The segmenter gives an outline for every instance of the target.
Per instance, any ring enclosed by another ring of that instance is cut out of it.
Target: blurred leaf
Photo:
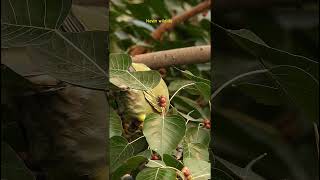
[[[7,143],[3,142],[1,144],[1,179],[16,180],[22,180],[20,179],[27,180],[35,180],[35,178],[31,171],[26,167],[23,161],[19,158],[15,152]]]
[[[264,180],[264,178],[259,175],[255,173],[251,170],[251,166],[254,164],[249,163],[250,167],[242,168],[227,161],[217,156],[215,156],[215,160],[216,159],[220,162],[230,170],[236,175],[240,178],[242,179],[251,180]],[[261,157],[262,156],[258,157],[261,158]],[[251,161],[254,162],[256,161]]]
[[[287,100],[288,99],[284,97],[282,91],[276,87],[269,86],[261,84],[245,83],[240,84],[236,85],[239,89],[247,95],[253,97],[256,101],[256,102],[268,105],[280,105],[286,102]]]
[[[126,160],[112,175],[112,180],[117,180],[121,179],[122,176],[126,174],[130,174],[131,171],[137,169],[142,163],[148,161],[146,160],[148,159],[143,156],[135,156]]]
[[[172,150],[174,150],[182,139],[184,137],[185,133],[186,127],[184,119],[177,115],[163,116],[153,113],[147,116],[144,122],[143,130],[143,134],[144,134],[151,149],[157,152],[162,156],[164,154],[170,154]]]
[[[319,67],[318,62],[312,60],[302,56],[296,55],[280,50],[268,46],[259,38],[253,33],[247,30],[228,30],[216,24],[214,24],[216,31],[222,32],[233,39],[242,47],[256,57],[266,63],[267,63],[268,67],[272,67],[272,65],[286,65],[295,66],[308,72],[317,79],[319,79]]]
[[[319,105],[318,101],[319,93],[319,66],[317,62],[310,59],[273,48],[267,45],[253,33],[247,30],[227,30],[215,24],[215,27],[218,31],[222,31],[235,40],[238,44],[257,58],[258,58],[263,66],[270,71],[271,77],[276,83],[278,88],[283,92],[278,95],[280,96],[284,94],[289,98],[290,102],[295,104],[302,109],[305,114],[309,119],[318,123],[319,121]],[[274,95],[274,91],[271,91],[270,96]],[[262,100],[260,95],[259,101]],[[266,92],[267,90],[262,91]]]
[[[110,168],[111,172],[113,172],[122,165],[124,161],[133,156],[134,150],[131,144],[129,144],[125,138],[120,136],[115,136],[110,139],[110,162],[112,162]]]
[[[206,180],[210,179],[211,175],[210,174],[211,169],[210,166],[212,166],[208,162],[196,159],[186,158],[184,160],[184,165],[190,169],[192,177],[192,179],[202,180]]]
[[[210,142],[210,131],[207,130],[202,127],[198,126],[199,127],[189,127],[186,132],[185,141],[188,143],[199,143],[205,146],[206,147],[208,147]]]
[[[174,100],[175,107],[179,109],[180,106],[188,112],[192,112],[190,111],[195,110],[202,116],[203,119],[209,119],[210,115],[211,114],[206,113],[198,104],[198,103],[189,98],[181,96],[176,96],[172,99]],[[179,104],[178,106],[176,105]]]
[[[107,7],[88,6],[72,5],[72,11],[73,13],[77,18],[85,27],[86,30],[97,30],[108,31],[109,27],[108,17],[107,12]]]
[[[209,156],[208,147],[205,145],[198,143],[191,143],[185,142],[183,145],[184,152],[183,155],[184,158],[190,158],[199,160],[208,161],[209,161]]]
[[[319,84],[318,80],[313,77],[312,75],[300,68],[293,66],[281,65],[283,66],[274,67],[270,70],[272,76],[276,81],[283,92],[288,96],[292,103],[294,103],[303,110],[303,111],[309,119],[318,123],[319,123]]]
[[[103,31],[87,31],[89,32],[75,33],[58,33],[54,35],[49,43],[43,44],[40,46],[34,46],[27,48],[31,54],[33,62],[38,65],[49,74],[58,79],[73,84],[90,88],[106,90],[107,88],[108,78],[107,59],[108,39],[107,37],[108,33]]]
[[[181,163],[183,162],[181,162],[172,156],[168,154],[164,154],[162,158],[166,165],[172,167],[176,168],[176,169],[180,170],[185,166]]]
[[[138,137],[139,139],[132,140],[135,142],[131,142],[131,144],[134,149],[134,154],[140,153],[141,151],[145,150],[148,146],[148,144],[145,137],[140,137],[142,136]]]
[[[26,93],[28,91],[33,89],[32,84],[32,83],[23,77],[19,75],[15,72],[6,66],[2,64],[1,65],[1,104],[4,104],[9,103],[11,97],[19,95],[22,95],[22,93]]]
[[[158,17],[162,19],[163,18],[167,18],[171,17],[170,12],[169,12],[165,2],[164,0],[146,0],[146,4],[148,4],[155,12],[158,16]]]
[[[199,90],[206,100],[208,100],[210,99],[211,91],[211,84],[210,80],[205,79],[194,75],[189,71],[181,71],[184,75],[195,83],[195,87]]]
[[[109,138],[112,138],[114,136],[121,136],[122,132],[122,122],[119,116],[116,112],[112,107],[109,107],[110,111],[109,120],[110,118],[109,123],[110,121],[109,126],[110,131]]]
[[[139,20],[145,21],[145,19],[151,19],[152,15],[151,17],[151,13],[149,8],[150,7],[146,5],[148,4],[142,3],[140,4],[127,4],[127,8],[130,12],[131,11],[132,16],[133,16]]]
[[[146,165],[146,167],[154,168],[159,167],[165,167],[166,165],[163,161],[159,160],[150,160]]]
[[[51,39],[53,35],[57,33],[60,26],[68,14],[71,7],[71,0],[44,1],[40,2],[36,0],[30,0],[22,2],[18,1],[3,0],[1,3],[1,48],[20,47],[30,45],[38,45],[42,43]]]
[[[176,177],[176,172],[172,169],[166,168],[162,168],[158,167],[160,168],[147,168],[143,170],[137,175],[136,180],[144,180],[148,179],[159,180],[168,180],[175,179]]]
[[[146,157],[148,159],[150,159],[151,158],[152,150],[148,149],[145,150],[137,154],[138,155],[140,155]]]
[[[110,56],[109,65],[110,63],[109,69],[110,67],[110,82],[115,85],[121,88],[128,88],[143,90],[147,91],[150,90],[159,84],[161,78],[159,73],[155,71],[139,71],[131,72],[130,73],[129,68],[132,63],[132,61],[129,55],[122,53],[111,53]]]
[[[183,86],[189,84],[193,83],[194,82],[190,80],[179,79],[171,81],[168,87],[169,91],[173,93]],[[199,92],[197,88],[193,86],[186,86],[186,87],[182,89],[189,93],[193,95],[199,95]]]

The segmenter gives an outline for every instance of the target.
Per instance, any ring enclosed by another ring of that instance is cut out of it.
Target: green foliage
[[[18,156],[10,146],[6,143],[1,143],[1,179],[20,179],[31,180],[35,180],[35,178],[31,171],[26,167],[24,163]]]

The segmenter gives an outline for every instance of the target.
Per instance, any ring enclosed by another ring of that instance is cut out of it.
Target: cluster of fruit
[[[183,169],[181,171],[184,175],[186,179],[187,180],[192,180],[192,176],[190,171],[188,167],[184,166],[186,167],[183,167]]]
[[[159,97],[158,100],[159,106],[165,108],[166,106],[166,97],[163,95]]]
[[[203,122],[203,127],[207,129],[211,129],[211,121],[209,119],[205,119]]]

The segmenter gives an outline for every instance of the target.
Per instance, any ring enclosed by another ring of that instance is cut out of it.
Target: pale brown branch
[[[203,46],[197,46],[175,49],[167,50],[138,55],[132,57],[134,63],[141,63],[145,64],[152,69],[157,69],[162,67],[166,67],[176,65],[181,65],[192,64],[205,63],[210,61],[211,57],[211,47],[210,45],[207,45]]]
[[[187,20],[196,15],[209,9],[210,9],[211,5],[211,0],[205,0],[205,1],[201,3],[189,10],[180,15],[174,16],[172,19],[172,23],[162,23],[154,32],[153,30],[152,36],[154,39],[159,40],[161,39],[163,33],[172,29],[178,24]]]
[[[209,10],[211,6],[211,0],[205,0],[205,1],[199,4],[191,9],[187,11],[182,14],[175,16],[172,19],[172,23],[164,23],[160,24],[160,26],[152,32],[151,36],[156,40],[161,40],[162,34],[166,32],[167,31],[171,30],[178,24],[187,20],[196,15],[205,11]],[[130,54],[133,55],[137,55],[146,53],[148,51],[147,48],[140,46],[135,46],[130,50]]]

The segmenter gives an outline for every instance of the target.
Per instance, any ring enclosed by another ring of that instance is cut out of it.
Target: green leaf
[[[37,45],[45,42],[51,39],[53,35],[57,32],[60,26],[68,14],[71,7],[71,0],[42,1],[40,2],[36,0],[19,1],[1,0],[1,48],[17,47],[21,47],[29,45]]]
[[[108,12],[107,7],[89,6],[72,5],[72,12],[77,18],[85,28],[87,30],[91,30],[89,31],[96,30],[108,31],[109,28],[108,23],[109,25]]]
[[[20,179],[27,180],[35,180],[35,178],[30,170],[26,167],[24,163],[17,155],[11,147],[6,143],[2,142],[1,145],[1,179],[16,180],[22,180]]]
[[[149,7],[145,3],[141,3],[139,4],[127,4],[127,8],[130,12],[131,11],[132,16],[133,16],[138,19],[144,21],[146,19],[150,19],[152,17],[151,14]]]
[[[215,160],[216,159],[231,171],[236,175],[242,179],[253,180],[263,180],[265,179],[251,170],[252,163],[249,163],[247,167],[245,168],[240,167],[221,158],[217,156],[215,156]],[[253,162],[257,161],[255,160],[251,161]],[[261,157],[262,156],[258,157],[261,158]]]
[[[186,158],[184,160],[184,165],[190,169],[192,177],[192,179],[197,180],[206,180],[210,179],[211,175],[210,171],[211,171],[210,165],[211,166],[208,162],[196,159]]]
[[[204,98],[208,100],[210,99],[211,91],[211,84],[210,80],[205,79],[194,75],[189,71],[181,71],[184,75],[195,83],[195,85],[194,85],[204,97]]]
[[[148,149],[145,150],[137,154],[138,155],[140,155],[146,157],[148,159],[150,159],[152,154],[152,150]]]
[[[185,166],[180,161],[176,159],[172,156],[168,154],[164,154],[163,156],[163,160],[167,166],[173,167],[179,170],[180,170]]]
[[[119,87],[120,88],[129,88],[147,91],[150,90],[159,84],[161,77],[159,73],[155,71],[149,70],[151,71],[140,71],[130,72],[129,69],[132,63],[131,57],[127,54],[123,53],[113,53],[109,55],[110,82],[113,84]]]
[[[112,107],[109,107],[110,111],[110,117],[109,115],[110,120],[109,127],[110,131],[109,134],[109,138],[112,138],[114,136],[121,136],[122,134],[122,122],[119,116],[116,112]]]
[[[195,112],[197,112],[201,115],[203,119],[209,119],[210,115],[211,114],[206,113],[203,109],[203,108],[198,105],[198,103],[189,98],[181,96],[176,96],[173,98],[175,105],[178,104],[188,112],[192,112],[190,111],[195,110]],[[177,107],[176,105],[175,107]]]
[[[170,154],[172,150],[174,150],[180,142],[184,136],[185,135],[186,127],[184,119],[178,115],[162,116],[158,114],[152,113],[147,116],[144,122],[143,130],[143,134],[144,134],[151,149],[157,152],[162,156],[164,154]]]
[[[196,159],[200,160],[209,161],[209,156],[208,147],[202,144],[198,143],[185,143],[183,144],[184,154],[184,158],[189,158]]]
[[[14,96],[21,95],[22,93],[26,93],[28,90],[32,90],[32,83],[12,70],[8,67],[2,64],[1,65],[1,103],[3,104],[8,103],[10,102],[10,98]]]
[[[150,168],[161,167],[165,167],[166,165],[163,161],[159,160],[150,160],[146,165],[146,167],[152,167]]]
[[[294,66],[283,65],[281,66],[274,67],[270,70],[272,78],[279,84],[279,89],[284,92],[284,94],[288,97],[290,102],[295,103],[299,107],[300,107],[307,117],[309,119],[315,122],[319,123],[319,84],[318,79],[315,79],[311,74],[304,70]]]
[[[33,62],[38,65],[49,74],[58,79],[69,83],[95,89],[107,89],[108,81],[108,65],[107,61],[108,57],[107,55],[108,43],[108,33],[103,31],[87,31],[89,32],[75,33],[63,33],[57,32],[48,43],[37,46],[33,46],[28,48],[30,54],[31,54]]]
[[[142,136],[138,137],[131,142],[130,142],[132,146],[134,149],[134,154],[140,153],[141,152],[145,150],[148,146],[147,142],[145,137],[140,137]]]
[[[110,139],[110,147],[111,145],[110,152],[110,162],[112,162],[110,167],[111,171],[112,172],[113,172],[120,166],[121,166],[124,161],[133,156],[134,150],[131,144],[129,144],[127,140],[124,137],[120,136],[115,136]]]
[[[176,179],[176,173],[173,169],[165,168],[147,168],[143,170],[137,175],[136,180],[144,180],[148,179],[159,180],[172,180]]]
[[[233,39],[242,47],[247,50],[253,55],[260,59],[264,62],[270,67],[277,65],[288,65],[295,66],[308,72],[317,79],[319,78],[319,67],[318,62],[307,58],[302,56],[296,55],[280,50],[271,47],[265,44],[261,39],[257,37],[254,33],[247,30],[228,30],[214,23],[214,26],[217,32],[221,32],[225,34]]]
[[[207,147],[209,146],[210,140],[210,131],[203,128],[203,127],[197,126],[199,127],[189,127],[186,132],[185,141],[188,143],[199,143]]]
[[[147,0],[146,2],[159,17],[159,18],[163,19],[161,18],[169,18],[171,16],[169,11],[168,10],[168,9],[164,0],[155,0],[157,1],[151,0]]]
[[[261,103],[267,105],[279,105],[284,104],[287,102],[287,98],[285,97],[283,93],[279,88],[262,84],[246,83],[242,83],[235,86],[241,90],[241,91],[249,96],[253,97],[256,101],[257,103]]]
[[[278,85],[274,87],[281,91],[280,96],[284,94],[288,97],[290,103],[294,103],[303,110],[307,118],[318,123],[319,121],[319,105],[317,100],[319,96],[319,63],[317,62],[302,56],[296,55],[280,50],[271,47],[267,45],[253,33],[247,30],[228,30],[215,24],[216,31],[223,33],[230,37],[242,47],[258,59],[264,68],[269,70],[270,76],[275,82]],[[274,94],[274,91],[270,92]]]
[[[112,180],[117,180],[121,179],[122,176],[126,174],[130,174],[130,172],[136,169],[143,163],[147,161],[147,160],[148,159],[143,156],[135,156],[126,160],[112,175]]]
[[[182,79],[179,79],[171,81],[168,87],[168,90],[172,93],[173,93],[180,89],[181,87],[186,85],[189,84],[193,83],[193,81],[189,80]],[[192,95],[200,95],[198,89],[193,85],[191,86],[187,86],[182,89],[184,90]]]

